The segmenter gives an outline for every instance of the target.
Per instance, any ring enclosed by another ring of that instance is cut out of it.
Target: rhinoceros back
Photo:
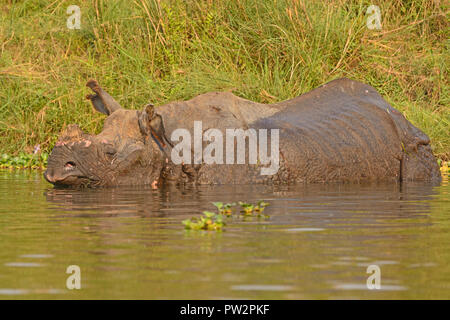
[[[432,154],[428,137],[413,125],[399,112],[388,104],[376,91],[373,87],[347,79],[340,79],[331,82],[297,98],[277,104],[281,111],[269,117],[255,121],[251,125],[256,128],[280,128],[280,155],[282,166],[289,172],[282,178],[294,182],[358,181],[373,180],[440,180],[440,175],[436,160]]]

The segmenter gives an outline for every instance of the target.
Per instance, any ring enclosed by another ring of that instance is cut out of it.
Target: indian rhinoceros
[[[270,104],[256,103],[236,96],[229,92],[213,92],[200,95],[188,101],[170,103],[162,106],[154,107],[150,104],[140,110],[128,110],[123,108],[93,79],[86,84],[95,93],[87,96],[96,110],[107,115],[102,132],[96,136],[85,133],[76,125],[69,125],[60,136],[48,160],[48,167],[44,174],[45,179],[55,185],[91,186],[150,185],[154,187],[166,183],[223,184],[251,184],[256,183],[279,184],[327,182],[400,181],[439,181],[441,177],[437,162],[431,150],[429,138],[382,98],[372,86],[344,78],[332,81],[296,98],[278,103]],[[219,161],[218,155],[233,161]],[[238,154],[242,147],[246,148],[243,156]],[[184,136],[179,133],[194,135],[194,139]],[[257,149],[254,143],[255,138],[260,140]],[[228,131],[239,134],[228,136]]]

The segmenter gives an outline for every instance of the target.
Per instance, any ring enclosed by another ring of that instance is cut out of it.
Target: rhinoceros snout
[[[53,184],[64,184],[70,180],[75,180],[81,176],[81,172],[77,168],[75,162],[71,161],[67,161],[62,168],[56,167],[49,167],[44,173],[44,178],[49,182]]]
[[[44,178],[50,183],[54,184],[56,183],[58,179],[57,178],[54,174],[53,170],[51,170],[47,169],[44,173]]]

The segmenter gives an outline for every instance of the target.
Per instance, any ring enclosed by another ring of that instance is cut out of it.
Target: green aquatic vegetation
[[[266,202],[265,202],[261,200],[262,201],[258,201],[257,205],[254,210],[256,212],[262,214],[265,208],[266,207],[270,204]]]
[[[256,205],[255,205],[248,203],[243,202],[239,202],[242,208],[242,212],[246,217],[251,216],[255,213],[255,216],[268,218],[269,216],[263,214],[265,208],[270,204],[261,200],[259,201],[258,201]]]
[[[450,173],[450,168],[449,166],[450,162],[440,161],[442,162],[439,162],[441,172],[444,174],[446,173]]]
[[[181,221],[187,230],[197,230],[218,231],[222,231],[225,224],[223,220],[224,216],[231,218],[233,213],[232,207],[236,205],[236,203],[211,202],[217,209],[219,213],[215,213],[210,211],[203,211],[203,215],[199,218],[195,217]],[[242,208],[243,218],[262,217],[266,219],[270,217],[263,214],[264,209],[270,204],[261,200],[257,202],[257,206],[252,204],[243,202],[239,202],[239,204]]]
[[[243,215],[251,215],[253,213],[254,209],[255,206],[251,204],[242,202],[239,202],[240,205],[242,209],[241,212],[245,214]]]
[[[218,210],[219,214],[230,216],[232,213],[232,207],[236,205],[236,203],[227,203],[225,204],[221,202],[214,202],[212,203]]]
[[[48,158],[48,153],[43,152],[39,154],[26,154],[21,152],[18,156],[14,156],[6,154],[2,154],[0,158],[0,168],[17,169],[22,169],[27,168],[36,169],[43,168],[46,166]]]
[[[185,225],[185,229],[190,230],[200,230],[217,231],[221,231],[225,224],[221,214],[217,214],[209,211],[203,211],[204,216],[200,217],[199,219],[195,217],[181,221]]]

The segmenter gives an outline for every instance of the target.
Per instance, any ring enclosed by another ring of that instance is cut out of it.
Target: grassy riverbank
[[[443,1],[350,1],[252,0],[218,1],[97,0],[83,1],[6,0],[0,6],[0,154],[6,153],[12,158],[31,153],[38,144],[42,153],[50,151],[61,129],[69,123],[78,123],[85,131],[98,132],[101,128],[104,116],[94,112],[84,97],[88,91],[84,83],[94,77],[126,108],[140,108],[146,103],[162,104],[177,99],[186,99],[211,90],[231,90],[239,96],[264,103],[276,102],[297,96],[335,78],[349,77],[372,85],[396,108],[402,111],[410,121],[430,136],[435,154],[443,160],[450,160],[450,125],[448,69],[449,57],[449,35],[448,10]],[[371,3],[381,8],[381,30],[370,30],[366,25],[366,10]],[[68,5],[79,5],[81,9],[81,30],[69,30],[66,26]]]

